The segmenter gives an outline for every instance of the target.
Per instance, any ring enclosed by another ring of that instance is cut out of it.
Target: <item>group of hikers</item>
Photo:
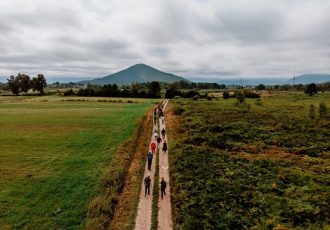
[[[156,148],[158,148],[162,141],[163,140],[162,152],[166,154],[168,147],[167,149],[166,135],[166,131],[164,127],[161,131],[161,138],[158,134],[158,129],[156,128],[153,133],[155,139],[151,141],[150,147],[151,151],[148,151],[147,158],[147,160],[148,170],[151,171],[151,167],[153,158],[153,156],[156,152]],[[154,121],[155,127],[157,124],[157,114],[163,125],[165,120],[164,115],[162,103],[155,108],[154,113]],[[145,196],[150,195],[151,180],[150,175],[149,173],[146,178],[145,176],[144,182],[145,188]],[[164,178],[162,176],[160,184],[161,192],[161,197],[163,200],[163,195],[166,195],[166,182]]]

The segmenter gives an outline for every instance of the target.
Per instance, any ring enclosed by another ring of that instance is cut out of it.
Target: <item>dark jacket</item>
[[[151,180],[149,176],[147,176],[144,181],[144,183],[146,186],[150,186],[151,182]]]
[[[167,181],[163,180],[159,183],[161,184],[161,189],[165,189],[166,187],[166,182]]]

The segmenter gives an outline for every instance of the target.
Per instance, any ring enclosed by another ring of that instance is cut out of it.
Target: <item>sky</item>
[[[19,72],[34,75],[42,73],[47,77],[102,77],[138,63],[144,63],[166,72],[170,72],[185,77],[213,78],[230,77],[285,77],[309,73],[330,73],[330,0],[150,0],[67,0],[63,1],[53,0],[0,0],[0,76],[8,76]]]

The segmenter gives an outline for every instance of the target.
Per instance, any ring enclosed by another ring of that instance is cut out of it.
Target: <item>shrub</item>
[[[312,84],[309,84],[305,90],[305,93],[310,95],[311,96],[312,96],[317,93],[317,87],[315,83],[310,83]]]
[[[175,108],[174,113],[176,115],[180,115],[186,110],[182,109],[184,108],[179,107]]]
[[[315,119],[316,116],[315,111],[315,106],[312,104],[310,104],[309,111],[309,116],[311,119]]]
[[[236,93],[236,97],[238,102],[241,103],[245,102],[245,95],[243,91],[237,91]]]
[[[70,96],[75,95],[75,94],[72,89],[70,89],[66,91],[62,94],[65,96]]]
[[[258,106],[262,106],[262,104],[261,99],[256,99],[255,103],[257,107]]]
[[[321,102],[319,105],[319,117],[322,119],[326,117],[327,115],[327,108],[324,102]]]
[[[200,97],[201,96],[196,95],[192,97],[193,101],[197,101]]]
[[[224,91],[223,94],[223,99],[229,99],[230,97],[230,93],[228,91]]]

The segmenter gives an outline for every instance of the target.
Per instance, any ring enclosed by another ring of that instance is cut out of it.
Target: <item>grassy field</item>
[[[74,98],[70,101],[61,101],[69,98],[53,96],[45,97],[21,97],[0,97],[0,229],[22,228],[27,229],[79,229],[83,228],[89,201],[95,196],[95,191],[105,166],[111,164],[112,157],[119,145],[129,138],[144,114],[156,102],[155,100],[131,99],[133,103],[119,103],[119,101],[126,102],[128,99],[116,99],[115,103],[97,101],[97,98]]]
[[[326,103],[329,111],[330,103],[330,94],[321,94],[311,97],[298,93],[283,93],[274,97],[264,97],[259,101],[247,99],[248,106],[235,106],[236,99],[199,100],[175,99],[171,101],[171,111],[168,115],[171,144],[170,166],[173,213],[173,220],[175,229],[294,229],[330,229],[330,122],[329,117],[325,119],[310,119],[309,114],[309,104],[314,104],[317,114],[320,101]]]

